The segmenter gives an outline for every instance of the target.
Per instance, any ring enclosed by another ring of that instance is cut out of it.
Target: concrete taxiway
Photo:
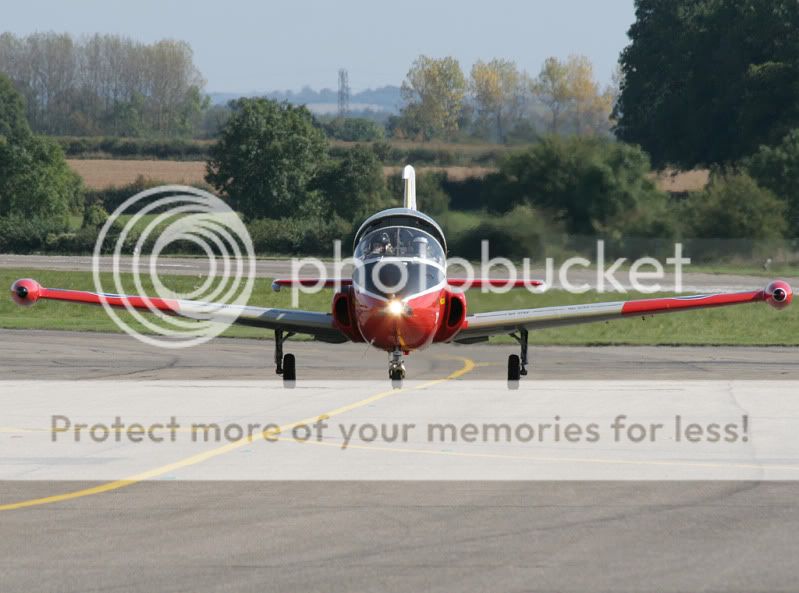
[[[158,482],[116,485],[60,482],[4,482],[0,484],[0,588],[3,592],[112,590],[131,591],[367,591],[794,591],[799,580],[799,483],[691,482]],[[159,351],[122,335],[57,332],[0,331],[0,379],[272,379],[272,342],[220,339],[192,350]],[[604,348],[533,347],[531,375],[525,379],[799,379],[796,348]],[[386,374],[386,355],[355,345],[336,346],[304,342],[289,348],[297,354],[299,378],[383,378]],[[456,380],[503,378],[509,346],[443,346],[409,357],[408,373],[419,379],[445,378],[470,358],[476,366]],[[17,502],[41,498],[44,504],[1,511]],[[49,498],[76,491],[80,496]]]
[[[68,379],[147,380],[193,379],[202,380],[230,379],[251,380],[274,379],[273,342],[265,340],[218,339],[196,347],[172,350],[159,349],[141,343],[127,335],[54,331],[0,330],[0,379],[64,380]],[[789,347],[610,347],[530,346],[530,380],[547,379],[641,379],[645,380],[674,379],[722,380],[726,379],[799,380],[799,350]],[[288,341],[284,350],[296,354],[298,378],[312,380],[341,379],[384,379],[387,375],[387,355],[364,344],[330,344]],[[505,379],[507,355],[518,352],[514,346],[458,345],[438,345],[407,357],[408,378],[426,380],[444,377],[459,367],[464,356],[477,364],[463,379]]]

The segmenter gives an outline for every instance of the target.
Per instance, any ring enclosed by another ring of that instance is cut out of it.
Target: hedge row
[[[385,141],[372,142],[370,147],[384,165],[400,165],[404,164],[446,166],[468,166],[472,165],[491,166],[496,164],[507,151],[505,147],[495,147],[468,149],[453,147],[414,145],[409,146],[393,144]],[[351,149],[353,145],[341,144],[332,144],[329,151],[331,158],[341,158]]]
[[[450,254],[477,261],[481,256],[481,240],[489,240],[491,257],[503,256],[518,260],[530,256],[537,266],[542,264],[545,257],[554,257],[558,262],[575,255],[582,255],[593,259],[596,255],[596,237],[576,237],[557,232],[538,219],[535,212],[522,208],[504,216],[484,215],[483,220],[476,228],[456,229],[448,234]],[[331,257],[335,240],[342,239],[342,252],[345,257],[350,253],[353,225],[339,219],[324,222],[303,220],[278,220],[262,219],[247,224],[257,255],[314,255]],[[77,230],[69,230],[65,222],[38,220],[0,218],[0,253],[26,253],[92,254],[99,229],[87,226]],[[799,250],[799,240],[757,240],[683,239],[683,252],[694,264],[723,261],[740,262],[763,262],[772,257],[775,264],[795,261]],[[656,257],[661,261],[673,256],[674,245],[672,241],[643,238],[627,238],[615,240],[606,237],[605,252],[608,263],[619,257]],[[172,244],[164,253],[176,255],[204,255],[194,243]],[[132,232],[122,252],[131,254],[138,237]],[[114,245],[116,233],[112,230],[107,239],[109,245]],[[147,253],[152,246],[155,236],[144,246],[143,253]],[[448,226],[446,217],[441,222]]]
[[[344,239],[343,249],[345,253],[349,250],[353,225],[336,218],[329,221],[301,220],[278,220],[266,219],[253,221],[247,225],[255,252],[262,255],[283,254],[302,254],[331,255],[335,239]],[[76,230],[70,229],[66,221],[7,218],[0,217],[0,253],[25,253],[89,254],[93,253],[99,232],[99,227],[85,226]],[[192,242],[171,243],[164,254],[179,254],[204,255],[204,251]],[[139,238],[134,230],[128,236],[122,252],[131,254]],[[105,241],[109,251],[113,250],[120,229],[113,226]],[[142,251],[147,254],[158,237],[154,233],[144,245]]]
[[[105,158],[128,159],[179,160],[207,160],[211,142],[203,140],[168,139],[162,140],[134,138],[104,137],[54,137],[69,158]],[[383,165],[400,165],[408,163],[417,165],[456,166],[467,166],[471,165],[492,166],[508,151],[503,147],[477,147],[473,148],[415,145],[399,145],[384,141],[375,141],[369,145]],[[351,143],[338,143],[330,144],[329,155],[334,158],[342,158],[355,145]]]
[[[55,137],[56,141],[60,144],[67,157],[72,158],[112,157],[122,159],[134,159],[139,158],[169,160],[206,160],[211,142],[198,140],[170,139],[159,140],[153,139],[109,137]]]

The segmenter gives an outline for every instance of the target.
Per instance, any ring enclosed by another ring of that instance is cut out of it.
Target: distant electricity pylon
[[[348,74],[347,70],[342,68],[338,72],[338,113],[339,117],[345,117],[349,114],[350,90],[348,79]]]

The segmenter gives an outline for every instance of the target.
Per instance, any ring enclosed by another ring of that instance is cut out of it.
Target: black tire
[[[520,357],[517,355],[510,355],[508,358],[508,370],[507,381],[519,381],[521,376],[520,366]]]
[[[283,381],[296,381],[296,375],[295,356],[292,354],[285,354],[283,358]]]

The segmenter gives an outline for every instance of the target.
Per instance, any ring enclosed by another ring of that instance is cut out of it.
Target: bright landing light
[[[391,315],[398,316],[402,314],[404,307],[401,301],[397,300],[390,300],[387,305],[387,310]]]

